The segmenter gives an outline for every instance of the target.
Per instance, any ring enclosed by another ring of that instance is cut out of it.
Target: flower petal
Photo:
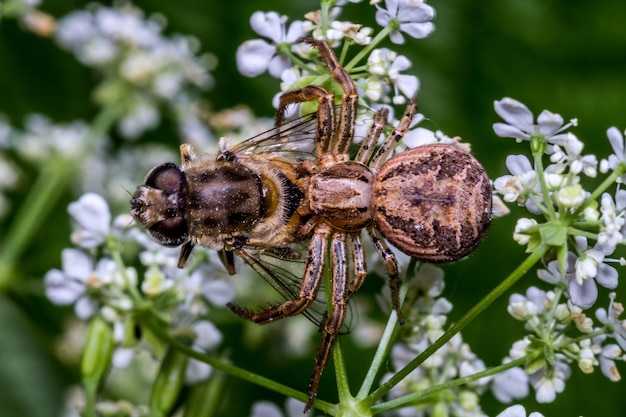
[[[186,368],[185,373],[185,384],[192,385],[198,383],[207,379],[210,377],[213,368],[208,364],[200,361],[193,358],[189,358]]]
[[[93,264],[91,259],[82,251],[69,248],[62,251],[62,260],[63,272],[70,277],[79,280],[85,280],[93,270]]]
[[[570,297],[572,303],[577,306],[583,309],[589,309],[595,302],[598,295],[598,291],[595,282],[591,279],[585,279],[582,281],[582,285],[578,283],[575,277],[571,277],[568,282],[568,290]]]
[[[240,45],[236,53],[236,61],[238,69],[242,75],[249,77],[254,77],[259,75],[266,71],[272,58],[276,52],[276,47],[260,39],[255,39],[253,40],[249,40]]]
[[[268,12],[266,13],[259,11],[252,13],[250,20],[251,28],[258,34],[272,40],[276,43],[281,42],[282,30],[282,18],[277,12]]]
[[[419,86],[419,81],[417,77],[412,75],[399,75],[396,79],[396,85],[401,92],[408,98],[413,98],[416,96]]]
[[[389,37],[393,44],[404,44],[404,38],[401,33],[402,32],[395,30],[397,31],[394,31],[390,32]]]
[[[199,348],[203,350],[209,350],[219,345],[222,341],[223,337],[221,333],[214,324],[208,321],[203,320],[195,323],[192,327],[196,334],[196,338],[193,344],[196,348]]]
[[[378,9],[375,16],[376,21],[379,25],[384,27],[388,24],[391,19],[391,17],[388,11],[383,9]]]
[[[48,299],[53,303],[57,305],[68,305],[73,303],[85,292],[85,287],[83,284],[72,279],[59,270],[54,269],[47,272],[44,277],[45,293]]]
[[[512,175],[518,176],[528,172],[532,171],[532,167],[528,158],[525,155],[519,154],[517,155],[511,155],[507,156],[505,163]]]
[[[495,417],[526,417],[526,411],[524,407],[521,405],[517,404],[511,406],[504,410]]]
[[[201,293],[208,301],[217,306],[222,306],[232,301],[236,295],[236,291],[233,285],[228,282],[221,280],[214,280],[206,282],[202,287]]]
[[[70,203],[68,207],[68,211],[80,228],[97,232],[104,234],[108,233],[111,221],[111,214],[106,200],[100,195],[93,193],[86,193],[75,202]]]
[[[77,317],[83,320],[88,319],[93,316],[98,309],[99,303],[95,299],[88,297],[79,298],[74,307],[75,313]]]
[[[507,138],[514,138],[524,140],[529,140],[530,136],[521,130],[515,127],[508,124],[502,123],[493,123],[493,129],[497,136]]]
[[[289,59],[280,55],[276,55],[271,58],[268,68],[269,74],[276,78],[280,78],[283,72],[290,67],[291,63]]]
[[[548,136],[554,133],[560,129],[564,121],[561,115],[545,110],[537,117],[537,122],[539,126],[539,132],[544,135]]]
[[[605,263],[601,263],[598,267],[598,272],[596,278],[596,280],[599,284],[608,289],[615,289],[618,284],[618,271],[613,267]]]
[[[252,410],[251,417],[283,417],[282,412],[278,406],[268,401],[258,401],[253,404]]]
[[[421,39],[426,37],[430,35],[434,31],[435,27],[432,22],[418,23],[413,22],[409,23],[400,23],[400,30],[410,36],[416,39]]]
[[[307,34],[302,28],[302,21],[295,21],[290,24],[284,40],[281,41],[292,43],[296,42],[300,38],[301,38]]]
[[[413,0],[405,0],[400,3],[398,11],[395,15],[403,22],[409,22],[422,23],[427,22],[433,19],[435,15],[435,11],[434,8],[420,0],[419,1]]]
[[[525,132],[533,132],[533,114],[524,104],[516,100],[507,97],[493,103],[496,113],[512,126],[517,128]]]
[[[615,154],[622,162],[624,159],[624,137],[620,131],[615,127],[610,127],[607,131],[607,136],[609,140]]]

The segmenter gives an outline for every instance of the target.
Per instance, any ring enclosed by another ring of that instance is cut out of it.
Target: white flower
[[[526,412],[525,408],[521,405],[514,405],[509,407],[497,415],[496,417],[526,417]],[[528,415],[528,417],[543,417],[542,413],[537,412],[533,412]]]
[[[539,180],[536,172],[525,155],[508,155],[505,164],[512,175],[505,175],[494,180],[494,189],[503,196],[504,201],[511,202],[516,202],[520,205],[525,205],[528,210],[534,214],[539,214],[540,210],[528,196],[532,195],[541,202],[543,199]]]
[[[530,229],[538,224],[535,219],[521,218],[517,221],[514,232],[513,237],[516,242],[521,245],[526,245],[529,243],[531,235]]]
[[[554,363],[549,374],[548,373],[545,367],[536,372],[530,376],[531,384],[535,390],[537,403],[551,403],[556,399],[556,395],[562,392],[565,388],[565,382],[571,374],[571,369],[565,362],[559,362],[557,356],[557,362]]]
[[[623,353],[619,346],[615,344],[610,344],[603,347],[599,358],[600,366],[602,372],[610,381],[616,382],[621,380],[621,376],[619,372],[615,363],[615,359],[618,359],[622,357]]]
[[[32,114],[27,117],[26,122],[26,129],[23,135],[19,139],[19,145],[15,149],[27,159],[34,161],[42,161],[50,158],[52,154],[60,155],[65,158],[71,158],[79,156],[83,149],[83,144],[89,133],[89,126],[84,122],[80,121],[76,121],[64,124],[54,124],[51,120],[44,116],[36,114]]]
[[[565,140],[566,134],[560,133],[576,124],[576,120],[571,120],[570,123],[564,125],[563,118],[559,115],[545,110],[537,117],[537,124],[534,124],[534,115],[525,105],[518,101],[510,98],[505,98],[494,102],[495,111],[507,123],[494,123],[493,128],[497,136],[515,138],[518,142],[524,140],[530,140],[532,135],[540,135],[544,137],[548,143],[554,144],[558,144]]]
[[[202,353],[216,348],[222,342],[223,338],[222,334],[213,323],[205,320],[201,320],[192,325],[192,329],[196,336],[191,348]],[[193,358],[189,358],[186,368],[185,375],[185,382],[188,384],[194,384],[207,379],[212,374],[212,366]]]
[[[417,76],[401,74],[401,72],[411,67],[411,62],[404,56],[400,55],[386,48],[374,49],[368,58],[367,64],[368,70],[375,78],[383,77],[387,77],[394,87],[394,102],[398,101],[397,97],[402,97],[398,95],[398,90],[406,97],[410,99],[415,97],[419,88],[419,81]]]
[[[251,417],[307,417],[312,415],[312,411],[303,414],[304,403],[289,397],[286,401],[285,406],[286,413],[284,414],[278,406],[268,401],[258,401],[253,404]]]
[[[527,397],[529,392],[528,381],[528,377],[525,371],[519,367],[515,367],[495,375],[492,380],[492,386],[491,388],[494,395],[500,402],[509,403],[516,399],[521,399]]]
[[[72,242],[81,247],[88,249],[94,248],[104,243],[105,237],[110,233],[111,215],[107,202],[100,195],[93,193],[86,193],[75,202],[70,203],[68,207],[68,212],[72,217],[78,229],[72,233],[71,238]]]
[[[610,337],[614,338],[622,350],[626,351],[626,320],[620,320],[619,317],[623,311],[623,306],[619,303],[613,302],[614,294],[611,294],[611,302],[608,311],[603,308],[599,308],[596,312],[596,316],[600,322],[611,329]]]
[[[146,131],[157,126],[160,121],[160,113],[151,100],[137,99],[128,110],[120,121],[118,126],[120,132],[125,138],[132,139],[136,139]]]
[[[278,48],[281,44],[289,45],[294,43],[306,34],[302,29],[302,22],[296,20],[290,25],[288,30],[285,29],[285,25],[286,17],[282,16],[275,12],[271,12],[265,13],[258,11],[251,16],[250,22],[251,26],[256,33],[273,41],[273,43],[269,43],[264,40],[260,39],[249,40],[245,42],[237,49],[236,56],[237,67],[242,74],[249,77],[255,77],[267,71],[274,77],[279,78],[284,70],[290,67],[290,61],[285,57],[277,54]]]
[[[570,208],[574,208],[578,207],[582,204],[585,199],[586,194],[585,191],[580,184],[574,184],[569,186],[563,187],[558,193],[556,198],[559,203],[565,207]]]
[[[55,269],[48,271],[44,278],[46,296],[55,304],[62,305],[69,305],[75,303],[75,309],[77,316],[83,319],[89,318],[95,313],[98,303],[87,295],[88,288],[99,288],[111,282],[116,269],[115,263],[109,259],[101,259],[94,268],[92,259],[83,252],[75,249],[63,249],[62,254],[62,271]]]
[[[431,21],[434,17],[435,13],[434,9],[422,0],[385,0],[387,9],[380,8],[377,4],[376,22],[383,27],[389,26],[393,29],[390,34],[390,39],[393,43],[398,44],[404,43],[403,32],[412,37],[417,39],[424,38],[431,34],[434,30],[434,25]]]
[[[602,246],[607,254],[611,253],[615,250],[616,246],[622,242],[624,237],[622,233],[625,224],[624,215],[624,209],[626,206],[626,190],[619,190],[616,194],[617,207],[609,193],[603,193],[601,200],[601,213],[602,227],[598,237],[597,243]]]
[[[624,143],[624,134],[615,127],[610,127],[607,131],[607,136],[611,145],[613,149],[614,153],[608,157],[608,166],[611,170],[615,170],[622,164],[626,162],[626,153]],[[618,180],[623,183],[626,179],[626,174],[619,176]]]

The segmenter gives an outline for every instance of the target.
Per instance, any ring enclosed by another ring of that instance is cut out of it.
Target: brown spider
[[[310,313],[321,285],[324,267],[331,260],[330,301],[320,325],[322,335],[309,388],[307,410],[313,405],[323,371],[346,316],[348,301],[364,282],[367,271],[361,234],[364,229],[386,265],[391,292],[392,306],[402,324],[403,318],[399,300],[399,276],[396,258],[384,241],[389,241],[406,254],[428,262],[449,262],[463,257],[472,251],[484,237],[491,217],[491,187],[484,169],[471,155],[460,147],[441,144],[422,146],[388,157],[407,130],[416,111],[415,101],[410,101],[399,123],[378,147],[377,142],[385,127],[388,111],[383,109],[374,114],[373,123],[353,160],[350,156],[358,107],[357,90],[349,74],[341,66],[329,45],[322,41],[309,38],[301,40],[317,48],[333,79],[344,91],[338,112],[332,93],[321,86],[311,85],[285,93],[280,98],[275,129],[227,149],[223,145],[219,154],[195,157],[189,145],[181,145],[182,166],[163,164],[153,169],[131,199],[132,214],[161,243],[168,246],[182,245],[179,266],[183,267],[195,244],[215,249],[230,273],[235,273],[234,255],[239,256],[288,299],[261,311],[253,311],[231,304],[227,305],[235,314],[258,323],[268,323],[285,317]],[[298,254],[293,245],[302,241],[309,241],[298,288],[282,279],[290,274],[274,269],[268,259],[297,260]],[[288,105],[318,100],[317,113],[284,124]],[[315,150],[305,150],[312,141]]]

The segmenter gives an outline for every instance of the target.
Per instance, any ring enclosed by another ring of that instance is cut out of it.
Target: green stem
[[[93,122],[83,145],[82,151],[77,153],[79,156],[69,160],[54,158],[44,165],[35,183],[29,192],[4,238],[0,255],[0,291],[7,289],[17,277],[14,270],[23,253],[28,247],[39,231],[43,223],[49,220],[49,214],[62,194],[66,191],[66,187],[85,156],[93,147],[98,138],[107,132],[120,114],[120,107],[107,107],[100,111]]]
[[[548,211],[548,218],[552,220],[556,219],[556,214],[551,199],[545,176],[542,157],[543,155],[543,147],[537,151],[531,146],[533,150],[533,157],[538,179],[541,185],[541,188],[545,205]]]
[[[352,402],[353,398],[350,391],[347,374],[339,340],[337,340],[333,347],[333,361],[334,361],[338,395],[340,404]],[[317,408],[317,401],[315,404]]]
[[[612,185],[620,175],[623,175],[624,171],[623,165],[620,165],[616,170],[611,173],[593,192],[589,197],[585,199],[582,205],[576,209],[572,215],[573,218],[577,218],[579,214],[583,212],[587,207],[598,199],[598,197]]]
[[[97,382],[93,381],[84,381],[85,395],[85,400],[84,417],[97,417],[96,408],[96,402],[97,396],[98,386]]]
[[[389,401],[372,406],[371,411],[375,414],[402,407],[419,402],[437,393],[481,379],[490,376],[498,374],[507,370],[518,366],[522,366],[531,361],[541,356],[541,351],[536,351],[523,357],[507,363],[464,377],[455,379],[417,392],[402,396]]]
[[[344,65],[344,67],[348,72],[350,71],[373,50],[392,30],[390,26],[387,26],[373,38],[371,42],[361,50],[359,52],[348,64]]]
[[[371,406],[372,406],[390,390],[427,359],[431,357],[435,352],[470,323],[494,301],[502,295],[524,275],[535,263],[539,261],[546,252],[549,247],[542,243],[503,281],[499,285],[480,301],[471,309],[457,322],[437,340],[403,368],[395,374],[364,400]]]
[[[393,310],[389,317],[380,342],[375,353],[374,357],[357,395],[357,398],[361,399],[366,398],[372,387],[376,377],[386,360],[388,353],[391,347],[391,342],[393,341],[398,321],[396,312]],[[415,276],[416,272],[416,261],[413,257],[408,266],[406,279],[403,282],[399,292],[401,306],[404,301],[409,287],[409,284]]]
[[[149,310],[139,317],[146,326],[165,343],[179,350],[189,356],[212,366],[228,374],[276,392],[296,399],[306,403],[308,399],[307,394],[284,385],[267,378],[222,361],[215,357],[193,350],[189,346],[173,337],[169,334],[162,321],[155,312]],[[327,402],[317,399],[314,407],[328,414],[332,414],[336,412],[336,406]]]

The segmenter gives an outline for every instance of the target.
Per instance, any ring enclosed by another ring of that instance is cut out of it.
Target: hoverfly
[[[322,41],[308,38],[301,40],[317,48],[333,79],[344,91],[338,111],[333,93],[318,85],[310,85],[283,94],[280,99],[275,128],[232,147],[221,142],[219,154],[196,156],[189,145],[181,145],[182,164],[165,163],[153,169],[131,199],[131,213],[150,233],[155,240],[166,246],[182,246],[178,266],[183,268],[195,245],[217,250],[229,273],[235,274],[235,255],[241,258],[286,297],[285,301],[260,311],[252,311],[233,304],[227,305],[235,314],[260,324],[308,312],[315,302],[325,266],[330,261],[330,304],[320,324],[322,335],[309,388],[307,410],[311,408],[332,347],[344,322],[350,297],[360,288],[367,274],[362,234],[364,230],[385,263],[391,290],[393,307],[402,323],[398,291],[400,281],[396,259],[385,240],[410,256],[429,262],[450,262],[464,257],[477,247],[485,235],[491,218],[491,187],[486,172],[476,159],[460,147],[442,144],[425,145],[388,157],[408,129],[417,108],[411,100],[398,124],[378,147],[377,142],[385,127],[388,114],[384,108],[373,115],[373,123],[354,158],[350,156],[358,110],[358,93],[350,76],[341,66],[329,45]],[[304,268],[296,291],[281,278],[279,263],[267,259],[304,262]],[[290,105],[314,100],[318,102],[318,112],[284,123],[285,110]],[[308,241],[308,248],[301,255],[294,247]]]

